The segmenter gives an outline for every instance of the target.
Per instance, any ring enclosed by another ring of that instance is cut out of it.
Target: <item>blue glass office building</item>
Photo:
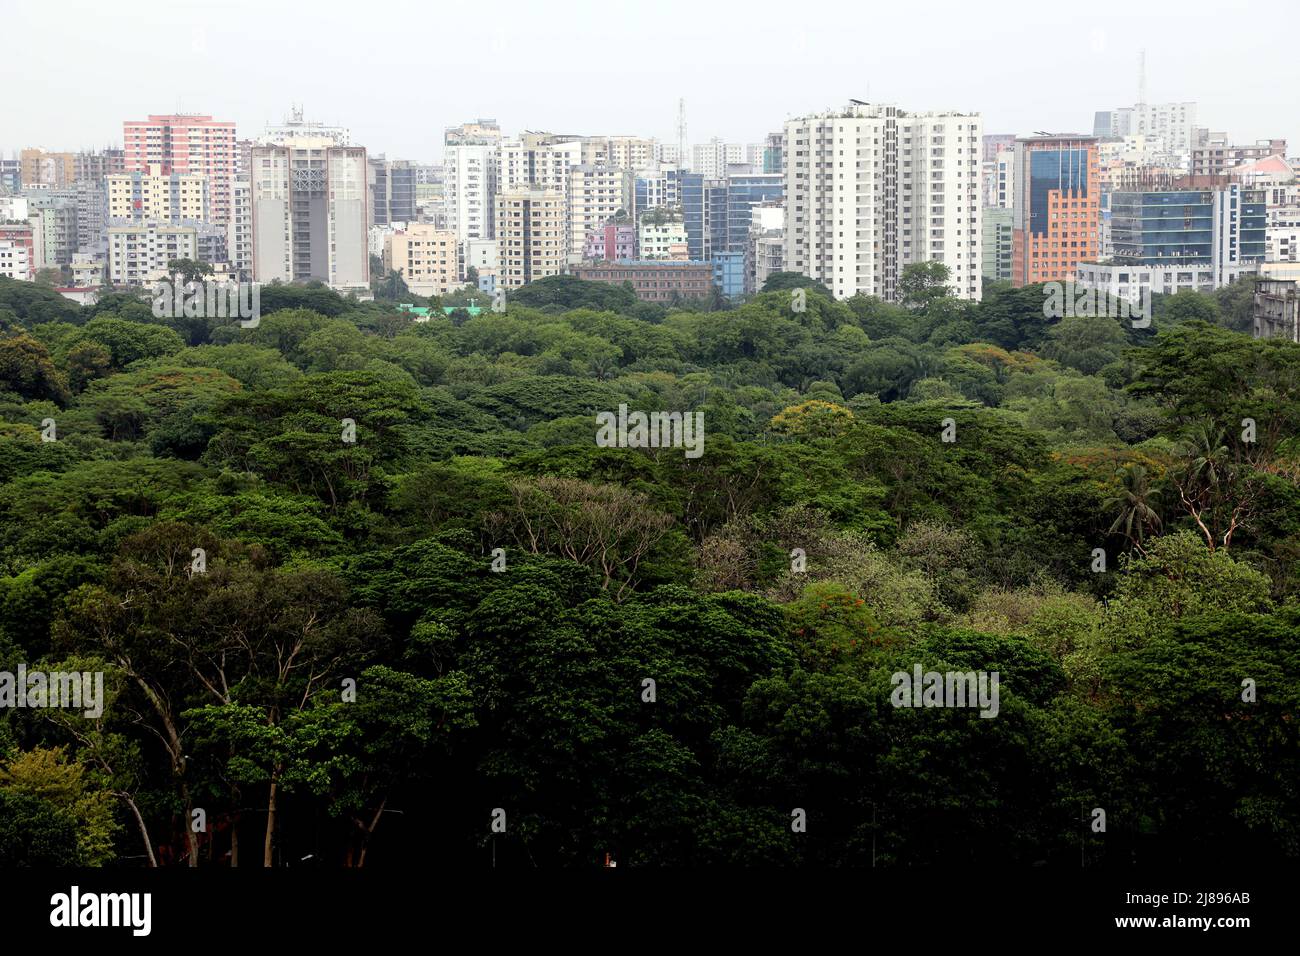
[[[770,174],[745,174],[728,176],[726,191],[726,228],[725,251],[736,251],[745,249],[753,216],[753,207],[765,201],[778,200],[783,196],[784,178],[780,173]]]
[[[725,251],[727,240],[727,189],[725,180],[712,179],[696,173],[683,173],[680,182],[681,204],[687,236],[689,257],[693,260],[711,260],[714,251]]]
[[[714,283],[725,298],[737,298],[745,293],[745,254],[743,250],[715,252],[712,257]]]
[[[1233,186],[1217,189],[1114,193],[1111,197],[1111,228],[1115,260],[1153,264],[1184,264],[1261,260],[1265,257],[1267,212],[1265,191]]]

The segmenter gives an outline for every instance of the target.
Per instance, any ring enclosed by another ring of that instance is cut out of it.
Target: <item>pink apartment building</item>
[[[207,177],[210,195],[211,223],[228,225],[232,211],[232,185],[236,167],[237,148],[234,122],[218,121],[207,115],[192,114],[150,115],[146,121],[124,121],[125,172],[148,172],[151,164],[161,165],[161,174],[182,173],[200,173]]]

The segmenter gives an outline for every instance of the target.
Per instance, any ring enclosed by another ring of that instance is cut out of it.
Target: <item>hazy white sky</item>
[[[496,117],[507,134],[526,128],[567,132],[653,135],[675,143],[678,97],[687,98],[688,141],[757,141],[789,117],[861,99],[913,109],[982,111],[986,132],[1090,132],[1094,110],[1132,104],[1137,99],[1139,50],[1146,49],[1148,101],[1193,100],[1200,104],[1198,124],[1226,131],[1237,141],[1286,135],[1291,155],[1300,154],[1300,63],[1292,46],[1300,21],[1298,0],[1158,2],[1154,0],[1013,0],[997,3],[914,0],[884,4],[849,0],[541,0],[500,2],[209,0],[0,0],[4,39],[0,65],[0,150],[7,154],[27,145],[66,150],[121,143],[123,121],[154,113],[201,112],[236,121],[240,137],[251,136],[301,102],[308,118],[350,127],[354,142],[389,156],[431,161],[441,157],[442,128],[479,116]]]

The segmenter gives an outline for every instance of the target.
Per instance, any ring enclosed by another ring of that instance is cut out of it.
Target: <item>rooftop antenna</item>
[[[1144,48],[1140,53],[1139,64],[1139,82],[1138,107],[1145,107],[1147,103],[1146,80],[1146,52]]]
[[[685,156],[687,129],[685,106],[685,98],[679,98],[678,119],[677,127],[679,152],[678,165],[679,169],[685,169]]]

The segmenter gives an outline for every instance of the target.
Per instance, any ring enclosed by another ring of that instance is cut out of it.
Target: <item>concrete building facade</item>
[[[545,277],[562,274],[567,264],[569,228],[566,199],[560,191],[537,188],[519,188],[499,193],[496,202],[496,237],[498,253],[497,287],[508,289],[516,288]]]
[[[460,286],[458,242],[453,232],[439,230],[428,224],[410,223],[386,236],[382,255],[385,270],[399,270],[412,293],[426,297],[443,295]]]
[[[184,220],[212,221],[208,178],[201,173],[164,172],[161,164],[153,163],[145,170],[137,170],[111,175],[106,178],[109,219],[117,220],[177,222]]]
[[[822,281],[838,299],[866,293],[894,302],[898,297],[898,281],[907,264],[937,260],[949,267],[951,292],[959,298],[977,300],[981,297],[981,117],[974,113],[909,113],[892,106],[852,105],[840,111],[802,117],[787,122],[785,136],[786,187],[785,268]]]
[[[214,120],[210,115],[190,114],[150,115],[145,121],[124,121],[124,171],[147,173],[152,165],[160,166],[162,174],[201,174],[207,178],[210,204],[210,221],[222,225],[228,224],[231,214],[231,191],[237,163],[236,131],[234,122]]]
[[[305,137],[278,146],[255,146],[251,152],[251,254],[253,279],[258,282],[319,280],[338,290],[369,288],[367,159],[365,147],[335,146],[331,140]]]
[[[485,144],[454,144],[445,149],[445,176],[443,196],[448,228],[456,233],[459,242],[464,243],[473,239],[492,239],[495,233],[495,199],[499,189],[500,154],[498,146]]]
[[[664,302],[680,300],[703,300],[712,296],[715,268],[707,262],[669,262],[625,261],[614,263],[600,263],[576,267],[573,271],[575,276],[583,280],[621,286],[629,282],[639,300],[650,302]]]
[[[168,262],[179,259],[198,259],[197,229],[193,226],[164,223],[142,223],[111,225],[108,230],[107,272],[109,281],[114,285],[145,286],[168,276]]]

